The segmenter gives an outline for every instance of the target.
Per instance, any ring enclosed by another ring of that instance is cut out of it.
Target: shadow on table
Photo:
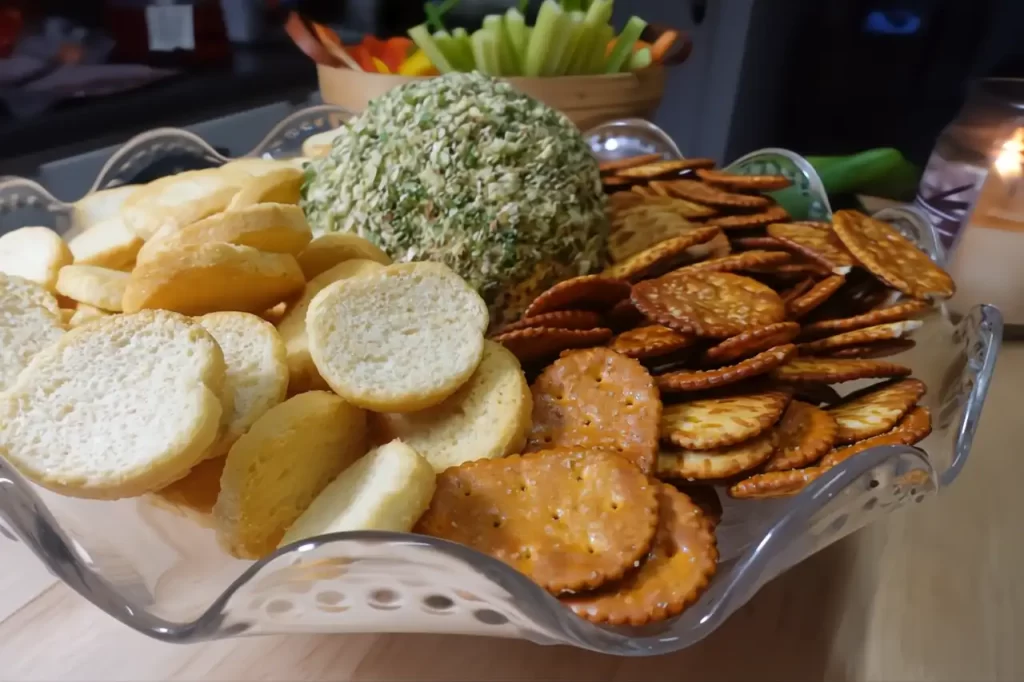
[[[751,602],[705,640],[687,650],[658,658],[624,659],[562,647],[542,647],[518,641],[460,637],[417,635],[383,637],[363,658],[351,680],[560,680],[637,680],[709,681],[825,680],[840,682],[851,678],[859,662],[843,657],[860,653],[867,617],[866,600],[849,597],[871,593],[874,573],[868,566],[854,570],[858,552],[858,534],[826,549],[766,586]]]

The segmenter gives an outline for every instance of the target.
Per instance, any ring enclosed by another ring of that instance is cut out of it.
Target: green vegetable
[[[584,33],[584,24],[585,14],[581,11],[573,11],[570,14],[566,35],[565,45],[557,65],[550,75],[563,75],[571,72],[570,67],[575,52],[578,48]]]
[[[650,48],[645,47],[632,53],[628,61],[628,70],[633,71],[648,67],[653,61],[653,59]]]
[[[443,22],[443,16],[460,2],[460,0],[443,0],[440,4],[436,4],[428,2],[424,4],[424,10],[428,25],[432,27],[436,31],[445,31],[446,28]]]
[[[578,73],[585,74],[600,74],[605,72],[605,66],[607,62],[606,53],[606,47],[614,36],[614,29],[609,25],[606,24],[598,29],[597,39],[592,47],[586,68]]]
[[[595,0],[587,9],[580,37],[575,47],[567,72],[571,74],[584,74],[589,73],[589,68],[595,47],[600,43],[602,57],[609,38],[602,40],[602,28],[607,26],[611,18],[613,6],[612,0]]]
[[[569,17],[555,0],[544,0],[540,10],[527,47],[526,58],[524,62],[523,75],[528,76],[537,76],[546,75],[552,71],[560,58],[561,50],[557,45],[564,45],[565,39],[564,32]]]
[[[529,37],[527,29],[524,15],[515,8],[510,8],[507,12],[504,19],[503,26],[509,41],[514,51],[517,67],[516,74],[521,75],[523,71]]]
[[[430,60],[440,73],[448,73],[454,70],[451,64],[444,55],[430,34],[429,30],[425,24],[421,24],[414,27],[408,31],[408,35]]]
[[[472,50],[469,33],[463,27],[457,27],[452,32],[453,49],[459,54],[460,71],[467,72],[471,71],[475,69],[475,61]]]
[[[474,32],[470,38],[477,70],[487,75],[494,76],[501,76],[501,68],[496,39],[490,30],[483,28]]]
[[[501,75],[518,75],[519,69],[514,48],[504,26],[503,16],[499,15],[488,15],[483,22],[483,27],[491,33],[495,41],[498,53]]]
[[[605,66],[605,73],[615,73],[620,72],[632,53],[634,45],[648,24],[638,17],[633,16],[628,21],[622,32],[619,36]]]

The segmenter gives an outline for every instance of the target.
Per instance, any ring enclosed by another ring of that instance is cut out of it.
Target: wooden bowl
[[[580,128],[586,130],[607,121],[626,118],[650,119],[660,104],[664,90],[666,68],[680,64],[689,56],[692,45],[687,35],[679,31],[679,40],[663,62],[637,71],[603,75],[543,77],[511,77],[504,79],[521,91],[563,112]],[[357,113],[363,111],[371,100],[399,85],[428,77],[413,77],[357,71],[344,66],[323,44],[307,20],[293,12],[285,27],[293,40],[316,64],[321,95],[324,102],[341,106]],[[645,30],[644,39],[652,41],[669,28],[652,25]]]
[[[542,78],[514,77],[505,79],[519,90],[566,114],[577,127],[585,130],[610,120],[635,117],[650,119],[660,104],[664,92],[665,68],[659,64],[638,71],[606,75],[566,76]],[[398,85],[424,78],[354,71],[345,67],[337,68],[317,64],[320,92],[324,102],[339,105],[355,112],[362,112],[370,101]]]

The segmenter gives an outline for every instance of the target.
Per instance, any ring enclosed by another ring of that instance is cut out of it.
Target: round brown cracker
[[[662,160],[662,155],[659,153],[652,153],[599,162],[599,171],[603,174],[641,166]]]
[[[911,374],[911,368],[896,363],[866,359],[851,359],[812,356],[793,358],[783,365],[773,370],[772,377],[780,382],[820,382],[832,384],[864,379],[905,377]]]
[[[838,425],[826,411],[805,402],[792,400],[775,429],[776,448],[772,456],[764,465],[764,471],[781,471],[805,467],[815,463],[833,448],[838,432]]]
[[[608,345],[609,348],[625,356],[636,359],[647,359],[661,356],[678,351],[693,345],[695,339],[693,335],[682,333],[661,325],[653,324],[625,331],[614,337]]]
[[[559,329],[582,330],[588,330],[601,327],[603,323],[601,315],[593,311],[575,310],[559,310],[530,317],[526,317],[500,328],[494,335],[498,335],[533,327],[545,327]]]
[[[797,223],[775,223],[767,226],[766,230],[769,235],[789,247],[808,257],[820,262],[837,274],[845,274],[858,263],[833,230]]]
[[[923,382],[910,378],[869,387],[848,397],[841,403],[831,408],[828,413],[836,420],[839,428],[836,444],[849,444],[884,433],[894,427],[925,393],[926,388]]]
[[[790,254],[780,251],[751,250],[730,254],[685,266],[673,271],[672,275],[706,271],[729,272],[747,270],[758,267],[774,268],[789,262],[791,258]]]
[[[755,474],[729,487],[728,492],[729,496],[736,499],[763,499],[793,496],[798,493],[827,470],[827,467],[808,467],[808,468],[777,471]]]
[[[635,281],[644,277],[663,272],[687,258],[688,251],[691,247],[708,242],[721,233],[716,227],[699,227],[667,240],[662,241],[619,262],[606,268],[602,275],[609,278],[630,281]]]
[[[915,320],[904,320],[850,331],[808,342],[797,344],[801,354],[812,355],[831,353],[838,349],[850,347],[859,347],[866,344],[903,338],[922,326],[922,322]]]
[[[743,251],[749,250],[786,251],[784,243],[770,236],[751,236],[749,237],[738,237],[731,240],[732,245],[738,250]]]
[[[698,220],[717,215],[717,209],[705,205],[671,196],[659,192],[659,184],[656,180],[649,186],[634,186],[630,192],[640,197],[640,201],[629,206],[629,200],[622,200],[618,203],[627,206],[621,210],[629,211],[633,206],[653,207],[684,219],[691,220]],[[617,210],[613,215],[613,227],[622,214]]]
[[[840,275],[832,275],[816,283],[805,293],[787,303],[787,313],[791,319],[800,319],[827,301],[845,283],[845,278]]]
[[[681,370],[658,375],[656,379],[658,388],[663,392],[683,392],[704,390],[729,385],[748,378],[768,373],[785,362],[795,354],[797,348],[791,344],[787,344],[769,349],[750,358],[745,359],[736,364],[704,371],[690,370]]]
[[[593,622],[617,625],[627,624],[637,626],[664,620],[679,614],[705,590],[716,570],[718,554],[711,523],[705,518],[701,509],[685,494],[666,484],[659,484],[657,494],[659,503],[658,524],[650,551],[639,567],[618,581],[594,592],[561,597],[562,601],[578,615]]]
[[[632,179],[610,175],[602,176],[601,180],[602,184],[605,189],[612,188],[621,188],[631,186],[634,182]]]
[[[911,445],[915,444],[929,435],[931,431],[931,420],[930,413],[925,407],[915,407],[891,430],[883,434],[861,440],[853,444],[830,451],[821,461],[821,466],[826,467],[834,466],[860,453],[872,448],[889,445]]]
[[[749,330],[729,338],[706,350],[702,357],[702,362],[706,365],[727,363],[757,354],[769,348],[790,343],[800,331],[800,325],[794,322],[780,322]]]
[[[533,395],[533,424],[527,445],[527,452],[556,447],[598,448],[617,453],[646,473],[653,471],[662,408],[659,394],[653,379],[640,363],[606,348],[594,348],[563,355],[541,373],[531,387]]]
[[[886,341],[880,341],[859,346],[854,346],[838,349],[829,353],[824,357],[839,358],[874,359],[889,357],[903,353],[915,347],[916,341],[909,339],[897,339]]]
[[[931,305],[924,301],[916,300],[902,302],[883,308],[845,318],[822,320],[802,325],[800,338],[814,338],[842,333],[893,322],[910,319],[931,309]]]
[[[581,449],[557,449],[525,455],[471,462],[447,469],[437,476],[437,486],[429,508],[416,525],[416,532],[457,542],[505,562],[556,595],[569,590],[592,589],[622,576],[648,553],[657,525],[657,486],[623,458],[609,452]]]
[[[771,457],[774,449],[774,436],[770,430],[745,442],[721,448],[708,450],[695,450],[663,448],[658,455],[656,476],[660,479],[675,480],[716,480],[734,476],[757,467]]]
[[[696,229],[699,225],[677,215],[668,209],[653,204],[634,207],[613,218],[612,226],[607,243],[609,258],[612,263],[620,263],[641,252],[667,240],[682,236]]]
[[[889,225],[856,211],[842,210],[833,214],[834,232],[863,266],[888,285],[914,298],[925,298],[931,296],[947,298],[955,294],[955,284],[952,278],[914,244]]]
[[[793,393],[795,399],[815,405],[824,405],[829,406],[841,402],[842,397],[835,388],[830,385],[821,383],[797,383],[788,387]]]
[[[750,328],[784,321],[785,309],[777,293],[768,287],[749,278],[722,272],[695,272],[682,274],[677,273],[664,277],[639,283],[633,288],[632,301],[645,316],[660,323],[683,332],[690,332],[704,337],[725,338],[741,333]]]
[[[809,291],[815,285],[815,279],[812,277],[806,277],[789,288],[780,292],[780,297],[787,306],[793,301]]]
[[[757,209],[769,207],[773,203],[770,198],[758,195],[743,194],[727,192],[713,186],[697,180],[685,179],[678,179],[651,184],[669,195],[706,205],[716,207]]]
[[[721,170],[705,169],[699,169],[695,172],[699,178],[715,186],[731,190],[744,191],[777,191],[791,186],[792,182],[783,175],[746,175],[736,174]]]
[[[715,217],[707,223],[719,227],[724,230],[754,228],[789,219],[789,214],[782,206],[770,206],[762,212]]]
[[[692,159],[676,159],[655,161],[618,170],[616,174],[622,177],[638,180],[646,180],[675,175],[684,171],[705,167],[709,164],[714,165],[714,161],[709,159],[694,158]]]
[[[581,309],[602,311],[610,308],[616,303],[628,297],[630,293],[629,283],[599,275],[584,275],[565,280],[554,285],[542,293],[526,308],[523,317],[531,317],[556,310]]]
[[[613,336],[612,330],[605,328],[598,328],[586,330],[563,329],[544,327],[528,327],[496,335],[492,338],[513,353],[521,363],[528,364],[550,359],[565,350],[603,345]]]
[[[668,483],[688,497],[692,503],[699,507],[704,516],[704,520],[708,523],[710,530],[714,531],[721,521],[723,513],[723,508],[717,492],[713,486],[700,482],[672,481]]]
[[[628,298],[621,301],[614,306],[607,312],[606,317],[612,328],[616,330],[627,330],[645,324],[649,323],[640,311],[636,309],[631,300]]]
[[[764,432],[778,422],[791,398],[790,393],[783,391],[764,391],[760,392],[693,400],[683,403],[663,406],[660,431],[661,438],[681,448],[692,450],[705,450],[725,447],[746,441]]]

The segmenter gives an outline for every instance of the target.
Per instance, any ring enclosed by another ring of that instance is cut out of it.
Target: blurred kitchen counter
[[[19,119],[0,115],[0,174],[33,175],[39,167],[51,162],[99,148],[122,143],[137,133],[161,126],[183,127],[190,124],[258,108],[277,101],[304,102],[317,88],[315,70],[311,61],[292,44],[274,44],[249,48],[235,48],[231,64],[202,71],[186,72],[131,91],[109,96],[67,101],[37,116]],[[258,138],[269,129],[253,132]]]
[[[891,519],[861,531],[804,562],[769,585],[710,638],[685,651],[656,659],[620,659],[564,648],[541,647],[516,641],[440,636],[282,636],[233,640],[186,646],[160,643],[129,630],[50,578],[21,545],[0,558],[0,680],[208,680],[579,680],[583,681],[682,680],[869,680],[974,681],[1024,680],[1024,545],[1021,541],[1024,421],[1017,412],[1024,369],[1024,343],[1007,343],[1002,352],[970,460],[956,484],[936,498],[897,512]]]

